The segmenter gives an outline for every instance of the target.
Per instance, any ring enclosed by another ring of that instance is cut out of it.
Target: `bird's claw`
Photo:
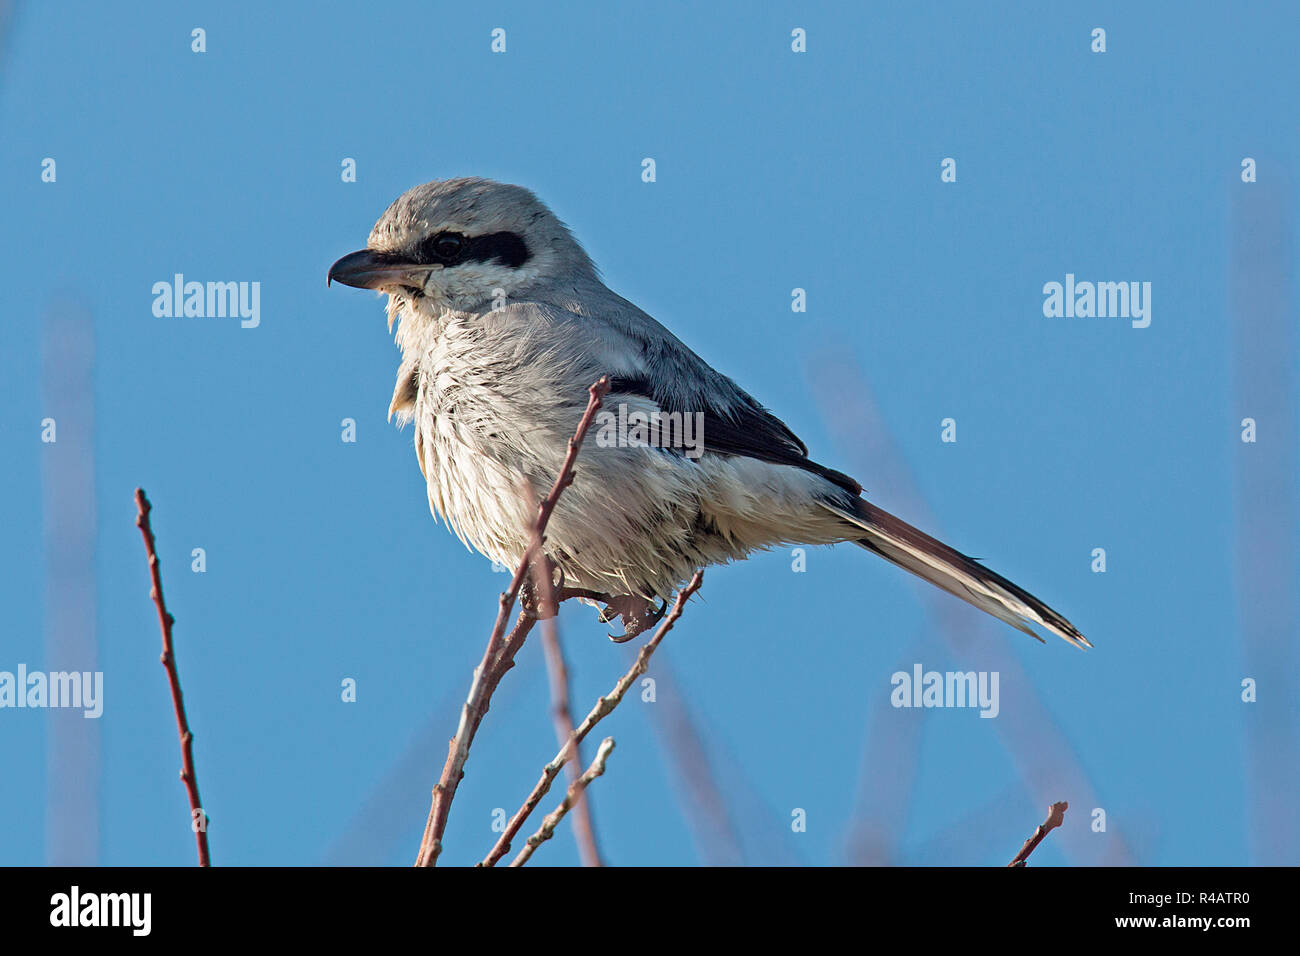
[[[624,633],[620,635],[607,635],[613,643],[626,643],[658,623],[666,612],[669,603],[664,599],[658,609],[654,611],[652,603],[642,598],[623,596],[613,600],[601,613],[601,622],[606,623],[617,615],[621,615],[624,622]]]
[[[624,633],[620,635],[608,635],[610,640],[616,643],[624,643],[633,639],[658,623],[664,617],[669,604],[665,599],[656,610],[652,601],[643,597],[628,595],[614,595],[583,588],[565,586],[562,578],[555,591],[557,603],[573,598],[605,604],[598,614],[599,623],[606,624],[621,616],[624,623]],[[520,601],[524,601],[526,596],[533,600],[537,599],[521,588]]]

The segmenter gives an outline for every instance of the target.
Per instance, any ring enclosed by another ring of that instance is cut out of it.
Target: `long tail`
[[[822,505],[866,532],[856,543],[1039,640],[1044,641],[1029,625],[1038,624],[1075,646],[1082,648],[1093,646],[1068,620],[1038,599],[1008,580],[889,513],[860,498],[854,500],[851,510],[826,501]]]

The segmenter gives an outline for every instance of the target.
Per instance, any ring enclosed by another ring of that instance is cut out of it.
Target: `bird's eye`
[[[465,248],[465,238],[460,234],[448,232],[441,232],[426,241],[425,249],[435,259],[446,262],[454,262],[460,258]]]

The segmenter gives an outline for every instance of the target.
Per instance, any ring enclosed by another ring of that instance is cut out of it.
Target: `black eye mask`
[[[518,268],[532,257],[522,237],[515,233],[507,231],[472,237],[444,230],[428,238],[420,245],[418,261],[423,264],[439,263],[445,266],[453,266],[468,262],[478,262],[485,263],[495,261],[512,268]]]

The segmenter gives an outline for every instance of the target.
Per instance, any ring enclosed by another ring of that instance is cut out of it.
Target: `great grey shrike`
[[[665,601],[697,568],[744,558],[754,551],[783,545],[854,542],[1040,640],[1036,625],[1077,646],[1092,646],[1064,617],[1012,582],[865,500],[855,479],[809,460],[807,448],[792,431],[729,378],[716,371],[652,317],[604,286],[592,261],[564,224],[527,189],[478,178],[462,178],[421,184],[398,197],[375,224],[365,249],[340,258],[329,270],[328,279],[388,294],[389,327],[403,353],[388,417],[415,424],[414,445],[432,509],[467,545],[508,567],[517,566],[529,543],[536,510],[519,489],[549,487],[562,466],[569,439],[586,406],[588,385],[607,374],[612,384],[605,407],[699,422],[699,448],[641,441],[585,441],[572,485],[560,498],[547,530],[545,551],[563,573],[566,586],[588,591],[606,605],[602,621],[621,614],[628,637],[656,621]]]

